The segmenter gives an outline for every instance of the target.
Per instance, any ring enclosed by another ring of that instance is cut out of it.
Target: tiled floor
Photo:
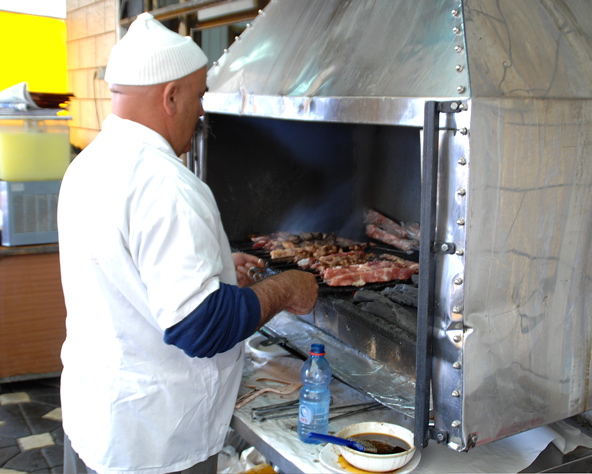
[[[0,474],[44,473],[63,474],[63,440],[64,436],[61,420],[59,377],[18,382],[0,383]],[[524,472],[538,472],[541,467],[546,468],[548,460],[541,459],[539,463],[535,462]],[[580,465],[568,472],[592,472],[592,465]],[[231,444],[236,447],[240,444],[240,451],[249,445],[235,436]],[[587,447],[585,452],[578,455],[576,459],[583,458],[585,463],[590,457]],[[581,425],[589,427],[589,420]],[[552,459],[556,463],[562,460]],[[571,457],[567,455],[567,462]]]
[[[0,383],[0,474],[46,473],[63,474],[63,433],[60,400],[60,381],[58,377],[18,382]],[[235,434],[229,432],[228,443],[240,452],[249,446]],[[219,467],[229,465],[232,452],[226,451],[226,459],[219,458]]]
[[[59,378],[44,379],[0,384],[0,474],[35,473],[63,473],[63,434],[61,418]]]

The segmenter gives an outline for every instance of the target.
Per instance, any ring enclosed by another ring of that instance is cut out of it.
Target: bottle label
[[[299,419],[300,423],[308,425],[308,424],[312,424],[314,420],[314,414],[310,407],[305,405],[301,405],[299,411]]]

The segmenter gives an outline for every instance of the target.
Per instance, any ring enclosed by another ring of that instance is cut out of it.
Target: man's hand
[[[298,270],[289,270],[266,278],[250,286],[256,293],[261,305],[261,318],[260,327],[278,313],[284,309],[293,313],[302,315],[307,314],[314,308],[318,295],[318,286],[315,276],[311,273]]]
[[[232,256],[234,263],[239,287],[247,286],[253,283],[254,281],[253,277],[248,273],[250,268],[256,267],[265,268],[266,264],[262,259],[245,253],[233,253]]]

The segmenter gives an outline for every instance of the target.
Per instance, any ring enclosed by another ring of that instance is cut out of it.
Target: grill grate
[[[407,280],[392,280],[385,282],[367,283],[363,287],[351,286],[330,286],[324,282],[318,272],[312,269],[299,267],[290,257],[277,259],[272,258],[269,251],[264,249],[252,249],[252,242],[231,243],[233,251],[246,253],[257,257],[266,262],[267,266],[266,270],[259,273],[260,277],[265,277],[285,271],[295,269],[309,272],[315,274],[319,288],[319,294],[326,294],[349,293],[355,292],[363,288],[376,291],[384,289],[400,283]],[[393,248],[389,248],[379,245],[374,245],[367,252],[379,255],[384,254],[392,255],[410,261],[415,262],[419,262],[419,252],[407,253]]]

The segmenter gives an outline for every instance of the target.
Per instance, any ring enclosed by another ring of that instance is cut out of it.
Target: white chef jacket
[[[132,472],[152,474],[183,470],[220,451],[230,422],[242,371],[243,344],[212,358],[190,358],[182,350],[163,341],[164,331],[184,318],[222,283],[237,284],[229,243],[221,223],[217,206],[209,188],[186,168],[163,137],[142,125],[110,114],[96,139],[72,162],[63,180],[58,203],[58,221],[61,273],[67,311],[67,337],[62,349],[63,372],[61,386],[63,426],[74,448],[86,465],[100,473]]]

